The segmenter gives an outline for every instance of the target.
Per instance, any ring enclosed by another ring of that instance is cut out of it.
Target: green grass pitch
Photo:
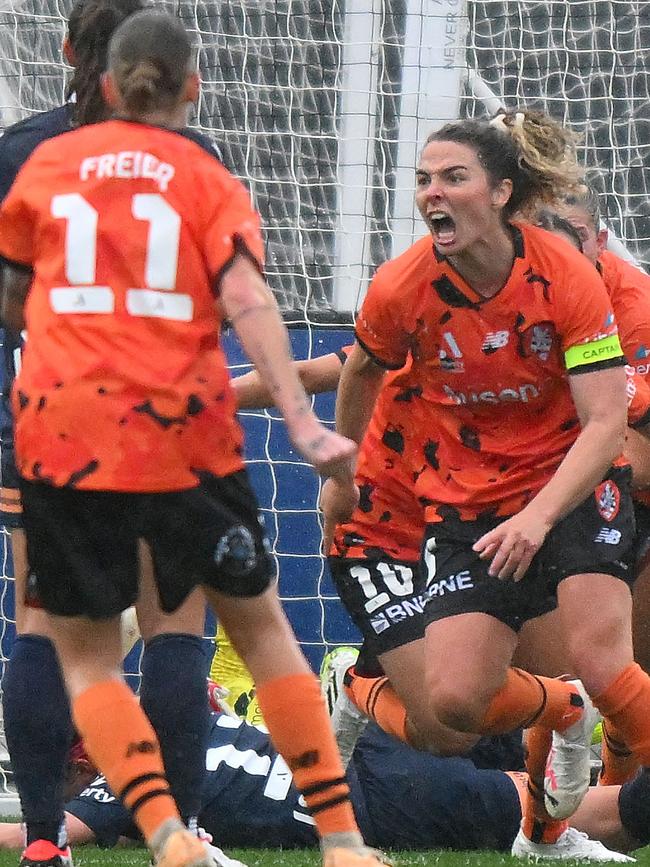
[[[398,867],[522,867],[526,862],[493,852],[397,852],[392,854]],[[106,850],[88,846],[76,848],[73,854],[75,867],[150,867],[148,853],[143,849],[120,849]],[[249,867],[320,867],[321,861],[316,851],[290,851],[249,849],[245,850],[228,850],[228,854],[239,859]],[[14,851],[0,852],[0,867],[15,867],[18,863],[18,853]],[[650,865],[650,847],[636,853],[639,865]],[[543,863],[570,867],[578,862],[554,862]]]
[[[408,853],[394,853],[395,862],[402,867],[474,867],[521,867],[522,862],[497,853],[487,853],[430,852],[422,853],[410,852]],[[234,850],[227,849],[227,854],[237,858],[249,867],[320,867],[321,859],[316,851],[283,851],[266,849]],[[123,849],[105,850],[94,847],[86,846],[77,848],[73,853],[75,867],[149,867],[149,856],[143,849]],[[5,851],[0,853],[0,867],[16,867],[18,860],[18,853]]]

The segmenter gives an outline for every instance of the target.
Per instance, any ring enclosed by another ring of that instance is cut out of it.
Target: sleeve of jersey
[[[353,344],[344,346],[335,353],[339,359],[342,365],[344,365],[347,359],[353,348]]]
[[[358,342],[367,354],[379,365],[389,370],[399,369],[405,364],[410,344],[406,330],[400,321],[401,308],[393,283],[386,278],[380,269],[371,283],[355,324],[355,334]]]
[[[210,272],[213,276],[215,288],[217,292],[221,278],[238,253],[248,257],[261,272],[264,265],[264,245],[262,237],[259,216],[252,206],[249,193],[243,185],[233,177],[228,177],[229,183],[223,185],[220,199],[209,223],[206,235],[206,255]]]
[[[580,268],[577,272],[578,280],[565,282],[558,290],[557,300],[558,310],[558,323],[561,335],[566,369],[572,375],[625,364],[625,359],[618,335],[618,328],[605,287],[596,271],[592,269],[585,260],[586,269]]]
[[[111,848],[116,845],[121,836],[137,839],[139,835],[128,812],[114,796],[102,778],[94,782],[77,797],[65,805],[65,810],[79,819],[94,833],[97,846],[104,848]]]
[[[28,269],[32,267],[34,255],[33,243],[34,233],[34,215],[27,201],[25,173],[21,172],[0,207],[0,256],[14,265]]]
[[[626,364],[626,373],[627,379],[626,386],[626,390],[628,405],[628,424],[632,427],[643,427],[650,423],[650,385],[646,379],[638,374],[633,366]]]

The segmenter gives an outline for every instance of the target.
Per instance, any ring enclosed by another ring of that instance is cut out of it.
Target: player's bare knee
[[[568,642],[573,674],[582,680],[589,692],[592,683],[597,690],[600,684],[605,683],[604,689],[613,680],[622,669],[633,661],[632,644],[624,624],[620,623],[616,617],[604,622],[591,625],[570,636]],[[599,648],[599,654],[592,653],[594,646]]]
[[[472,732],[478,729],[485,714],[484,706],[474,701],[472,696],[464,695],[461,691],[453,689],[439,695],[436,700],[437,717],[444,726],[460,732]]]
[[[409,744],[420,751],[427,752],[440,757],[452,757],[466,754],[471,750],[479,739],[478,735],[455,730],[443,725],[437,717],[422,717],[419,724],[409,715],[406,728]]]

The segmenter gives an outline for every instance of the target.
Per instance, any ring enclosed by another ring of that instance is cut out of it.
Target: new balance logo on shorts
[[[456,574],[430,584],[424,593],[413,597],[400,603],[387,606],[385,610],[371,619],[371,625],[376,634],[383,632],[391,626],[417,614],[422,614],[425,606],[429,600],[435,596],[442,596],[446,593],[466,590],[474,587],[473,579],[468,570],[464,570]]]
[[[622,535],[620,531],[614,528],[602,527],[594,538],[594,542],[598,542],[613,545],[619,544]]]

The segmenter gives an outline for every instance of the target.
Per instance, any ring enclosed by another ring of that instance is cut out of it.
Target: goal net
[[[349,342],[352,315],[378,263],[404,249],[421,233],[412,207],[413,170],[419,146],[434,125],[459,115],[484,115],[503,101],[509,108],[522,104],[544,108],[582,133],[584,159],[594,178],[608,223],[640,263],[650,264],[650,94],[643,53],[650,42],[650,11],[644,0],[475,0],[165,0],[154,4],[178,14],[199,44],[202,87],[194,124],[218,142],[226,165],[250,186],[267,233],[267,275],[290,325],[296,357],[321,355]],[[330,644],[355,641],[355,635],[339,605],[319,551],[318,482],[291,449],[276,412],[245,413],[249,466],[267,521],[280,567],[280,591],[303,646],[315,666]],[[59,51],[72,0],[0,0],[0,127],[62,103],[67,72]],[[0,670],[13,641],[12,570],[5,537],[0,615]],[[230,358],[236,373],[248,369],[235,340],[227,339]],[[316,403],[322,417],[333,420],[332,399],[323,396]],[[137,683],[137,654],[131,659]]]

